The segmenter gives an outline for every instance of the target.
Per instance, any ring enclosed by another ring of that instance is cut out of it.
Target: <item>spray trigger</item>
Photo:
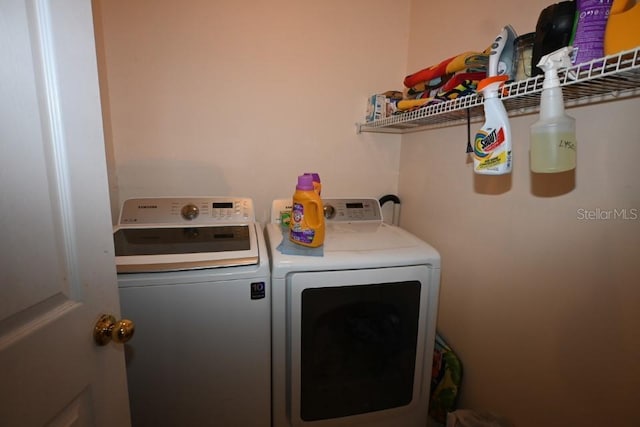
[[[573,47],[569,46],[566,46],[562,48],[550,53],[546,55],[541,58],[537,65],[540,69],[546,72],[552,69],[557,69],[570,67],[572,64],[570,55],[573,51]]]

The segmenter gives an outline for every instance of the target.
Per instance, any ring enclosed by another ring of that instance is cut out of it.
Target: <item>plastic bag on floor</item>
[[[504,418],[488,412],[480,412],[469,410],[457,410],[447,414],[446,427],[513,427],[513,424],[509,422]]]
[[[429,407],[429,414],[431,418],[441,424],[445,424],[447,413],[455,410],[460,387],[462,379],[462,363],[458,357],[440,335],[436,334],[434,353],[433,358],[431,384],[431,393]]]

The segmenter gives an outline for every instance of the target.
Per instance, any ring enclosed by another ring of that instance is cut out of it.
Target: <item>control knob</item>
[[[324,217],[327,219],[331,219],[335,217],[336,213],[336,212],[335,208],[331,205],[325,205],[323,209],[324,211]]]
[[[181,210],[181,214],[184,219],[188,220],[192,220],[196,218],[199,214],[199,210],[198,207],[193,204],[188,204],[184,206],[183,206]]]

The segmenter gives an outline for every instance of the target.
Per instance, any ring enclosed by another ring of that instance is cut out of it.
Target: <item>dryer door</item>
[[[427,266],[402,267],[342,271],[293,273],[290,277],[287,289],[290,303],[287,329],[289,333],[290,418],[294,425],[304,425],[308,422],[326,420],[322,425],[331,425],[330,420],[347,417],[352,425],[375,425],[374,419],[370,413],[376,411],[405,412],[409,420],[423,411],[426,422],[429,384],[422,383],[431,365],[432,354],[425,355],[427,336],[434,336],[427,329],[435,329],[435,325],[427,327],[431,268]]]

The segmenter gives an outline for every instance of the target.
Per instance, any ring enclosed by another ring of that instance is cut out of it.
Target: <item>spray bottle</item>
[[[499,91],[504,82],[508,79],[507,75],[487,77],[479,82],[477,90],[483,93],[484,101],[485,122],[483,126],[476,134],[474,144],[474,170],[476,174],[499,175],[510,173],[512,168],[512,148],[510,124],[506,110],[499,96]]]
[[[572,47],[564,47],[542,57],[537,66],[544,71],[545,75],[541,99],[539,120],[531,126],[531,140],[530,155],[531,171],[538,173],[551,173],[567,171],[576,168],[576,148],[575,119],[565,114],[563,96],[557,71],[560,68],[572,66],[570,56]]]

